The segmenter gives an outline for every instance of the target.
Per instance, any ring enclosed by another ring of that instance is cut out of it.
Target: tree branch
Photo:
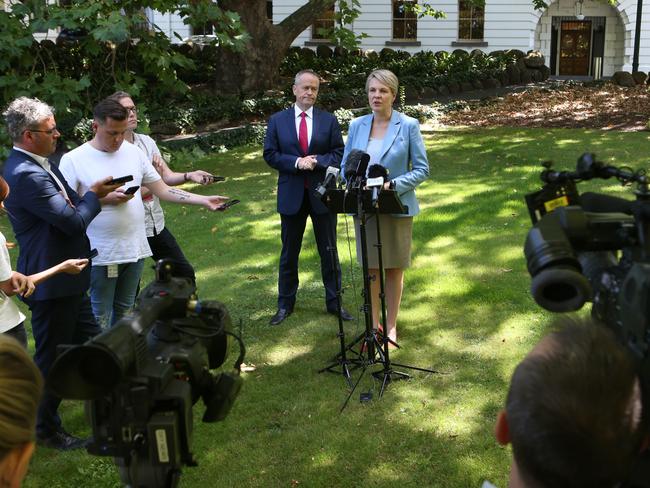
[[[283,20],[278,26],[282,36],[291,37],[291,41],[296,38],[299,34],[312,24],[319,14],[335,4],[337,0],[311,0]]]

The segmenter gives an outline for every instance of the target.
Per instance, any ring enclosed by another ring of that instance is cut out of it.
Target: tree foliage
[[[59,123],[64,130],[88,113],[97,100],[119,89],[128,91],[136,96],[147,93],[149,99],[158,95],[160,99],[184,95],[188,86],[178,78],[178,70],[192,70],[195,63],[172,46],[171,41],[161,29],[151,23],[144,13],[147,7],[166,13],[177,11],[184,15],[184,21],[191,25],[198,17],[203,22],[211,22],[220,34],[217,38],[220,45],[236,51],[243,49],[247,36],[236,13],[225,11],[211,2],[180,2],[173,0],[127,0],[117,3],[112,0],[73,0],[66,5],[49,4],[40,0],[28,0],[12,4],[5,10],[0,10],[0,99],[3,105],[21,95],[41,98],[55,107]],[[38,34],[59,29],[61,34],[54,43],[50,38],[37,43]]]
[[[178,75],[191,73],[197,66],[188,54],[196,47],[184,45],[179,49],[158,26],[151,23],[144,12],[147,7],[162,13],[179,12],[187,25],[195,28],[207,25],[213,26],[214,35],[210,49],[214,70],[213,92],[234,94],[253,93],[275,86],[285,54],[295,38],[316,20],[320,14],[336,4],[335,26],[328,34],[334,44],[348,48],[356,46],[365,35],[348,30],[359,14],[361,7],[360,0],[308,0],[275,25],[266,18],[267,0],[126,0],[119,2],[112,0],[72,0],[63,5],[47,3],[42,0],[25,0],[9,4],[6,10],[0,10],[0,100],[3,105],[17,96],[25,95],[38,97],[55,106],[59,123],[64,130],[89,113],[94,102],[118,89],[128,91],[148,103],[166,103],[183,97],[188,91],[188,86]],[[418,16],[440,17],[444,14],[425,1],[413,6]],[[54,43],[51,39],[36,43],[37,33],[59,30],[64,34]],[[534,5],[541,8],[544,0],[531,0]]]

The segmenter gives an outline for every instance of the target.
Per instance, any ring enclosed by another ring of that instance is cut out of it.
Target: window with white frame
[[[392,3],[392,39],[398,41],[412,41],[417,39],[417,16],[413,8],[413,6],[418,2],[415,0],[393,0]]]
[[[484,36],[484,6],[476,6],[473,1],[461,0],[459,2],[459,15],[458,38],[460,40],[475,41],[482,41]]]

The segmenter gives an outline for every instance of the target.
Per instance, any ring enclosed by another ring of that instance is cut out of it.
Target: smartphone
[[[91,260],[99,255],[97,249],[92,249],[85,258]]]
[[[128,175],[117,178],[113,178],[112,180],[107,183],[111,185],[114,184],[120,184],[128,182],[133,180],[133,176],[131,175]]]
[[[139,185],[138,185],[127,188],[124,192],[124,194],[131,195],[135,193],[140,187]]]
[[[209,177],[213,183],[216,182],[218,182],[225,181],[225,177],[213,175],[209,175]]]
[[[230,200],[223,204],[219,207],[220,209],[224,210],[236,204],[240,203],[240,200],[236,199],[232,199],[234,200]]]

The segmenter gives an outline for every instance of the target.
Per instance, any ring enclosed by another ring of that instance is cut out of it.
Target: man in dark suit
[[[282,248],[279,267],[278,292],[278,310],[269,323],[276,326],[293,312],[298,286],[298,262],[307,216],[311,218],[321,262],[321,274],[326,293],[326,308],[329,313],[337,314],[337,291],[340,287],[340,266],[337,260],[333,260],[328,248],[329,235],[335,246],[336,219],[313,192],[317,185],[324,180],[327,168],[331,166],[340,167],[344,146],[339,125],[335,117],[330,113],[314,108],[319,88],[319,77],[312,70],[303,70],[296,75],[293,88],[296,101],[293,107],[275,114],[269,120],[264,145],[264,160],[279,172],[278,181],[277,209],[281,217],[281,232]],[[354,318],[342,308],[342,318],[349,321]]]
[[[109,177],[95,183],[82,198],[71,189],[56,166],[50,164],[47,158],[54,152],[59,135],[51,107],[36,99],[22,97],[13,101],[3,113],[14,147],[4,165],[3,174],[12,191],[4,203],[20,248],[16,269],[27,276],[51,267],[69,258],[82,258],[89,255],[90,248],[85,228],[102,209],[98,200],[121,185],[108,185]],[[45,379],[55,358],[58,344],[81,344],[100,331],[93,316],[88,295],[90,267],[86,267],[79,275],[59,274],[40,284],[29,298],[24,299],[32,313],[31,323],[35,342],[35,360]],[[37,441],[44,446],[64,450],[83,447],[84,441],[65,432],[57,411],[61,400],[46,390],[39,405],[37,423]]]

